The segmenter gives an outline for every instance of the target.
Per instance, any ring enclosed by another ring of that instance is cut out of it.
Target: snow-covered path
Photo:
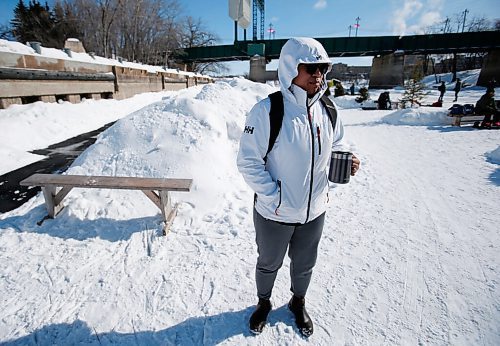
[[[157,236],[161,220],[155,207],[138,192],[99,190],[72,190],[62,214],[38,227],[35,223],[45,216],[41,195],[14,211],[0,215],[0,344],[19,345],[53,344],[188,345],[418,345],[496,345],[500,343],[500,266],[499,252],[500,194],[499,165],[484,156],[500,146],[499,131],[482,131],[421,123],[406,125],[394,120],[413,113],[345,109],[340,112],[354,152],[362,159],[362,170],[349,184],[337,186],[330,195],[330,206],[317,264],[307,298],[308,310],[315,323],[315,333],[308,341],[300,337],[285,303],[290,299],[287,258],[278,276],[272,298],[274,307],[267,327],[259,337],[247,332],[247,322],[256,301],[253,277],[256,254],[251,216],[252,194],[235,169],[235,154],[246,110],[273,88],[241,80],[234,80],[182,91],[119,121],[76,161],[70,171],[74,173],[158,176],[194,176],[194,190],[187,194],[178,193],[174,197],[180,204],[178,215],[168,237]],[[436,111],[422,108],[420,112],[440,118]],[[472,100],[482,93],[472,90],[469,96]]]
[[[341,259],[357,259],[347,265],[341,261],[335,261],[335,272],[341,273],[343,283],[331,297],[343,308],[335,314],[348,322],[346,329],[354,332],[343,341],[355,340],[355,344],[363,344],[368,340],[370,344],[488,344],[487,340],[499,340],[498,248],[499,236],[495,230],[498,223],[498,215],[495,211],[499,202],[498,187],[491,180],[491,164],[485,161],[484,155],[498,139],[498,134],[493,132],[467,131],[467,144],[462,130],[445,127],[400,126],[374,122],[367,126],[368,119],[360,114],[353,114],[357,121],[350,122],[349,131],[356,140],[356,151],[362,153],[363,171],[350,188],[351,198],[339,198],[339,220],[349,220],[347,226],[339,223],[341,238],[328,237],[335,245],[329,249],[340,249]],[[354,295],[345,294],[354,288]]]

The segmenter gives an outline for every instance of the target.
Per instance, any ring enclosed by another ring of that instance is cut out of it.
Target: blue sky
[[[500,18],[500,0],[267,0],[265,6],[265,39],[269,38],[267,30],[271,22],[275,30],[275,38],[287,38],[293,36],[332,37],[349,36],[349,26],[356,24],[356,17],[360,18],[358,36],[399,35],[409,35],[422,33],[422,29],[436,22],[441,22],[448,17],[452,19],[466,9],[468,18],[477,17],[485,17],[491,20]],[[221,44],[231,44],[234,39],[234,25],[232,20],[229,16],[228,0],[179,0],[185,14],[193,17],[202,19],[207,29],[218,36]],[[11,19],[13,10],[18,0],[0,0],[0,23],[5,24]],[[337,59],[350,64],[370,64],[371,59],[367,58]],[[248,39],[252,39],[252,23],[246,33]],[[239,30],[239,39],[243,39],[243,31]],[[55,0],[48,0],[49,7],[53,4]],[[354,28],[350,34],[354,37]]]

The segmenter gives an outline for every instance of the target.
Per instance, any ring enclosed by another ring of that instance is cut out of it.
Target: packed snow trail
[[[499,165],[486,157],[499,146],[497,131],[475,131],[465,128],[452,128],[443,123],[446,111],[422,108],[418,111],[364,111],[348,108],[350,98],[338,99],[351,148],[362,160],[361,171],[346,185],[338,185],[330,192],[330,204],[317,264],[307,298],[308,310],[315,323],[315,333],[307,340],[300,337],[286,304],[290,298],[287,258],[278,276],[272,298],[274,308],[263,333],[255,337],[248,332],[248,319],[256,303],[254,277],[256,250],[251,216],[253,195],[236,170],[235,157],[246,111],[275,88],[238,79],[183,90],[122,119],[100,136],[97,142],[79,157],[68,172],[80,174],[192,177],[195,185],[190,193],[174,194],[174,201],[180,203],[178,215],[168,236],[160,237],[161,219],[155,206],[141,192],[76,189],[69,194],[62,214],[39,227],[35,224],[46,214],[40,194],[17,210],[0,215],[0,340],[0,344],[19,345],[41,344],[200,345],[300,345],[304,344],[325,345],[444,345],[498,345],[500,312],[498,234],[500,193]],[[472,91],[463,97],[479,98],[481,91]]]

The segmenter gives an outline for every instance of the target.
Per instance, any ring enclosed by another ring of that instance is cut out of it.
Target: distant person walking
[[[355,95],[355,86],[353,82],[350,87],[350,93],[351,95]]]
[[[439,85],[438,90],[440,93],[440,95],[438,99],[438,102],[443,102],[443,98],[446,91],[446,88],[444,80],[443,82],[442,80],[441,85]]]
[[[272,307],[270,300],[276,277],[287,252],[290,259],[290,276],[292,297],[287,306],[294,316],[296,325],[302,335],[308,338],[313,332],[313,323],[305,307],[305,298],[312,276],[325,219],[329,187],[327,173],[333,148],[340,149],[344,135],[344,128],[339,118],[332,127],[328,110],[321,99],[327,87],[326,74],[331,68],[331,61],[323,46],[313,38],[292,38],[283,45],[280,55],[278,73],[281,89],[283,115],[281,127],[275,143],[269,143],[271,98],[266,98],[257,103],[248,114],[244,131],[241,137],[237,161],[238,168],[245,180],[255,193],[253,216],[258,255],[255,274],[258,304],[249,321],[250,331],[257,334],[262,332]],[[358,172],[360,161],[354,155],[351,176]]]
[[[455,94],[455,98],[453,102],[456,102],[458,99],[458,95],[463,85],[460,79],[458,78],[457,78],[455,86],[453,90],[454,90]]]

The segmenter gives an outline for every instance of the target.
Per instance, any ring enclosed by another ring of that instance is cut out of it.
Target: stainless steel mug
[[[330,167],[329,171],[328,178],[331,182],[341,184],[345,184],[349,182],[351,173],[352,163],[352,153],[348,152],[338,151],[333,151],[331,155]]]

